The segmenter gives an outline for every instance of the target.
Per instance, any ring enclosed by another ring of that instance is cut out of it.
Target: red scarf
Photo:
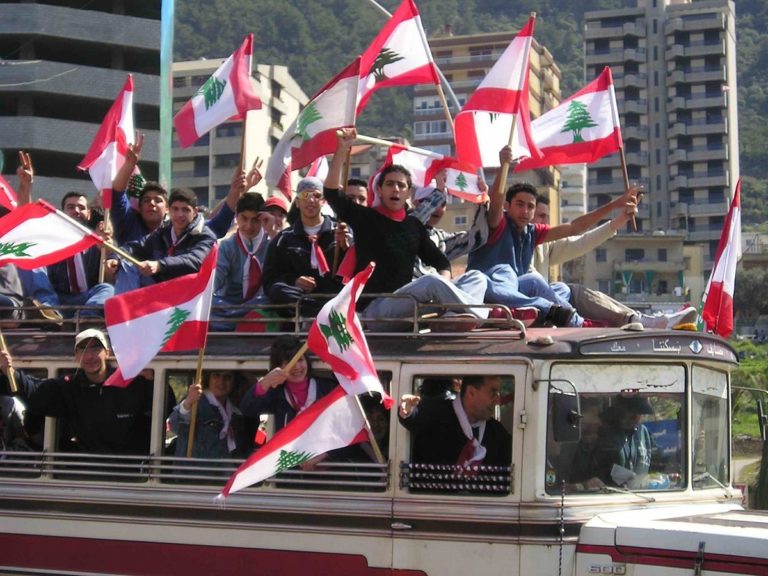
[[[397,210],[391,210],[382,205],[379,205],[372,208],[377,211],[377,212],[390,219],[398,222],[402,222],[405,218],[407,214],[405,208],[401,208]]]

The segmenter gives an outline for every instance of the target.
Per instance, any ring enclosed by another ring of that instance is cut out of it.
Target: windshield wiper
[[[731,498],[732,494],[729,487],[720,481],[710,473],[706,471],[692,478],[693,483],[700,483],[708,479],[724,490],[725,494]]]
[[[612,492],[619,493],[636,496],[648,502],[654,502],[657,500],[653,497],[649,496],[624,488],[605,485],[601,488],[605,492]]]

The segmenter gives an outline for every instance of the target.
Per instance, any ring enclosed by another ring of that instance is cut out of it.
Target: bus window
[[[727,390],[727,374],[699,366],[694,366],[692,370],[692,390],[693,394],[692,417],[693,428],[692,432],[693,452],[692,457],[693,489],[703,489],[729,484],[729,420]]]
[[[511,426],[514,391],[514,378],[495,375],[475,375],[460,377],[453,375],[425,375],[414,378],[412,392],[399,400],[399,421],[410,433],[410,462],[404,464],[402,480],[413,491],[495,494],[499,495],[508,494],[511,486]]]
[[[685,405],[684,396],[685,370],[682,366],[622,365],[559,365],[553,366],[549,401],[545,485],[548,493],[599,492],[612,487],[621,487],[633,490],[680,489],[684,488],[685,464],[683,442],[685,427]],[[564,423],[553,420],[569,418],[555,409],[556,400],[575,388],[579,394],[580,416],[571,421],[580,431],[576,436],[557,437]]]
[[[291,392],[282,385],[270,389],[268,398],[263,392],[256,403],[249,397],[257,394],[256,385],[265,372],[244,370],[204,370],[202,394],[197,401],[198,408],[192,452],[193,462],[186,458],[191,414],[185,403],[194,375],[194,371],[168,371],[166,375],[169,385],[175,389],[180,399],[168,420],[166,439],[166,452],[173,457],[166,479],[176,481],[222,482],[248,457],[271,440],[277,430],[290,424],[293,414],[288,415],[286,406],[291,405]],[[387,486],[387,457],[389,449],[389,414],[376,396],[360,396],[360,406],[365,412],[377,442],[376,449],[370,441],[343,448],[318,456],[311,465],[285,471],[267,481],[280,488],[307,489],[340,489],[385,490]],[[316,395],[320,397],[338,385],[330,371],[313,370],[314,392],[307,392],[307,398]],[[389,389],[392,374],[379,373],[385,391]],[[222,437],[225,417],[230,421],[229,433]],[[225,416],[231,408],[232,415]]]

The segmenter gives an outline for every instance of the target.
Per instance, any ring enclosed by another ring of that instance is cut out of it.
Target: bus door
[[[532,368],[525,362],[469,363],[449,360],[403,365],[398,383],[400,401],[405,393],[420,397],[415,414],[396,426],[396,440],[392,463],[397,474],[393,507],[393,569],[421,569],[428,574],[468,573],[499,574],[518,573],[520,527],[519,516],[522,435],[519,426],[525,388]],[[459,414],[463,409],[474,439],[470,440]],[[484,411],[488,418],[484,422],[477,419]]]

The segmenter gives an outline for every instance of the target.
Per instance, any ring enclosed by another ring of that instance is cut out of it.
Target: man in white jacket
[[[582,317],[610,326],[620,326],[633,322],[640,322],[645,328],[672,328],[680,324],[696,322],[697,313],[695,308],[687,307],[673,314],[646,315],[630,308],[606,294],[579,284],[566,284],[562,282],[555,282],[550,285],[563,299],[569,301]],[[538,271],[548,282],[549,276],[549,267],[561,264],[593,250],[615,235],[617,231],[629,221],[632,215],[622,210],[616,217],[579,236],[574,236],[542,244],[536,247],[530,271]],[[549,198],[538,196],[533,222],[545,224],[549,224]]]

